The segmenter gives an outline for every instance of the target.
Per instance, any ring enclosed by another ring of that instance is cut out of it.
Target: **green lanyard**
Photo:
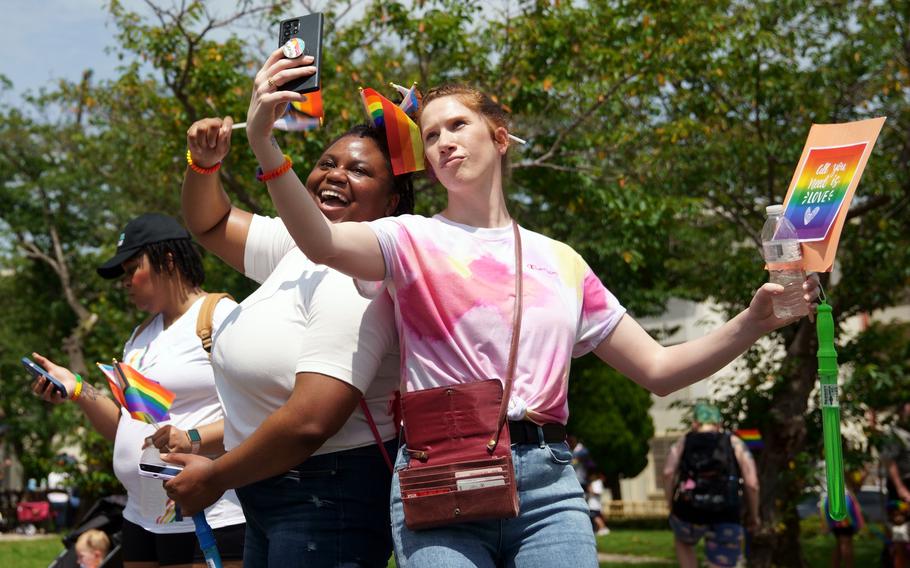
[[[828,497],[828,514],[835,521],[843,520],[846,516],[844,476],[840,427],[840,411],[838,397],[837,378],[838,374],[837,353],[834,346],[834,324],[831,307],[823,296],[821,302],[817,307],[816,323],[818,340],[818,372],[820,380],[820,405],[822,414]]]

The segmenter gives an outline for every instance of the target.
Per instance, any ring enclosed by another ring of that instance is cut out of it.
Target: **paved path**
[[[607,562],[629,564],[644,564],[648,563],[655,564],[662,564],[673,565],[672,561],[662,558],[645,556],[616,554],[602,553],[598,553],[598,562]]]
[[[61,535],[52,533],[50,534],[38,534],[30,536],[29,535],[13,533],[0,533],[0,542],[22,541],[26,540],[61,539]]]

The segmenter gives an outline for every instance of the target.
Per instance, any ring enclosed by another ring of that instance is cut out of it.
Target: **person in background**
[[[603,515],[603,495],[604,491],[603,474],[596,470],[589,473],[589,481],[587,485],[587,501],[592,524],[596,535],[601,536],[608,535],[610,532],[606,525],[606,521]]]
[[[881,457],[886,469],[889,525],[891,536],[891,554],[895,568],[908,568],[908,546],[910,546],[910,402],[900,404],[897,414],[897,422],[892,426],[889,438],[881,452]]]
[[[102,562],[109,552],[111,547],[111,542],[107,534],[100,530],[96,529],[89,529],[82,533],[77,539],[74,547],[79,568],[99,568]]]
[[[828,496],[826,495],[823,502],[822,514],[826,530],[835,536],[836,544],[832,552],[832,568],[854,568],[854,556],[853,537],[865,527],[865,521],[856,494],[861,488],[864,475],[861,471],[852,471],[846,477],[846,496],[847,515],[842,521],[836,521],[830,517]]]
[[[205,277],[202,260],[187,230],[174,217],[148,212],[129,221],[120,236],[115,254],[96,270],[102,278],[119,280],[133,305],[152,315],[134,330],[123,348],[122,360],[175,394],[168,421],[159,428],[131,417],[130,413],[81,377],[35,352],[33,360],[64,384],[70,400],[62,399],[42,377],[32,385],[35,393],[55,405],[70,402],[78,406],[99,433],[114,444],[113,471],[128,493],[124,512],[122,552],[125,568],[155,568],[161,566],[183,566],[204,562],[191,518],[178,519],[173,501],[169,500],[158,480],[140,477],[137,469],[147,438],[160,450],[217,455],[223,452],[223,410],[216,391],[211,363],[196,330],[206,292],[201,288]],[[241,566],[243,551],[244,517],[236,495],[231,491],[205,512],[214,533],[225,568]],[[224,298],[216,304],[211,323],[215,334],[236,303]]]
[[[719,409],[715,406],[701,402],[695,405],[691,431],[671,446],[663,472],[665,492],[671,511],[669,522],[673,531],[677,558],[681,568],[698,568],[695,546],[704,536],[706,543],[706,559],[710,567],[731,568],[739,562],[743,533],[740,488],[742,482],[746,498],[747,528],[754,531],[759,525],[759,490],[757,472],[751,453],[740,438],[724,430]]]

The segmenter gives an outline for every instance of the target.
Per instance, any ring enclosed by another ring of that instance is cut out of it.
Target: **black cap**
[[[107,279],[117,278],[124,273],[121,264],[136,255],[147,245],[159,242],[178,239],[191,239],[190,234],[177,220],[169,216],[158,213],[146,213],[133,219],[128,223],[119,237],[115,255],[99,267],[97,271],[100,276]]]

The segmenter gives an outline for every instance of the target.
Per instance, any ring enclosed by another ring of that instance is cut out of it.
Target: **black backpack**
[[[738,517],[740,504],[740,492],[741,478],[739,468],[732,445],[730,432],[690,432],[686,437],[678,471],[678,481],[673,501],[674,511],[688,517],[693,516],[714,515]]]

